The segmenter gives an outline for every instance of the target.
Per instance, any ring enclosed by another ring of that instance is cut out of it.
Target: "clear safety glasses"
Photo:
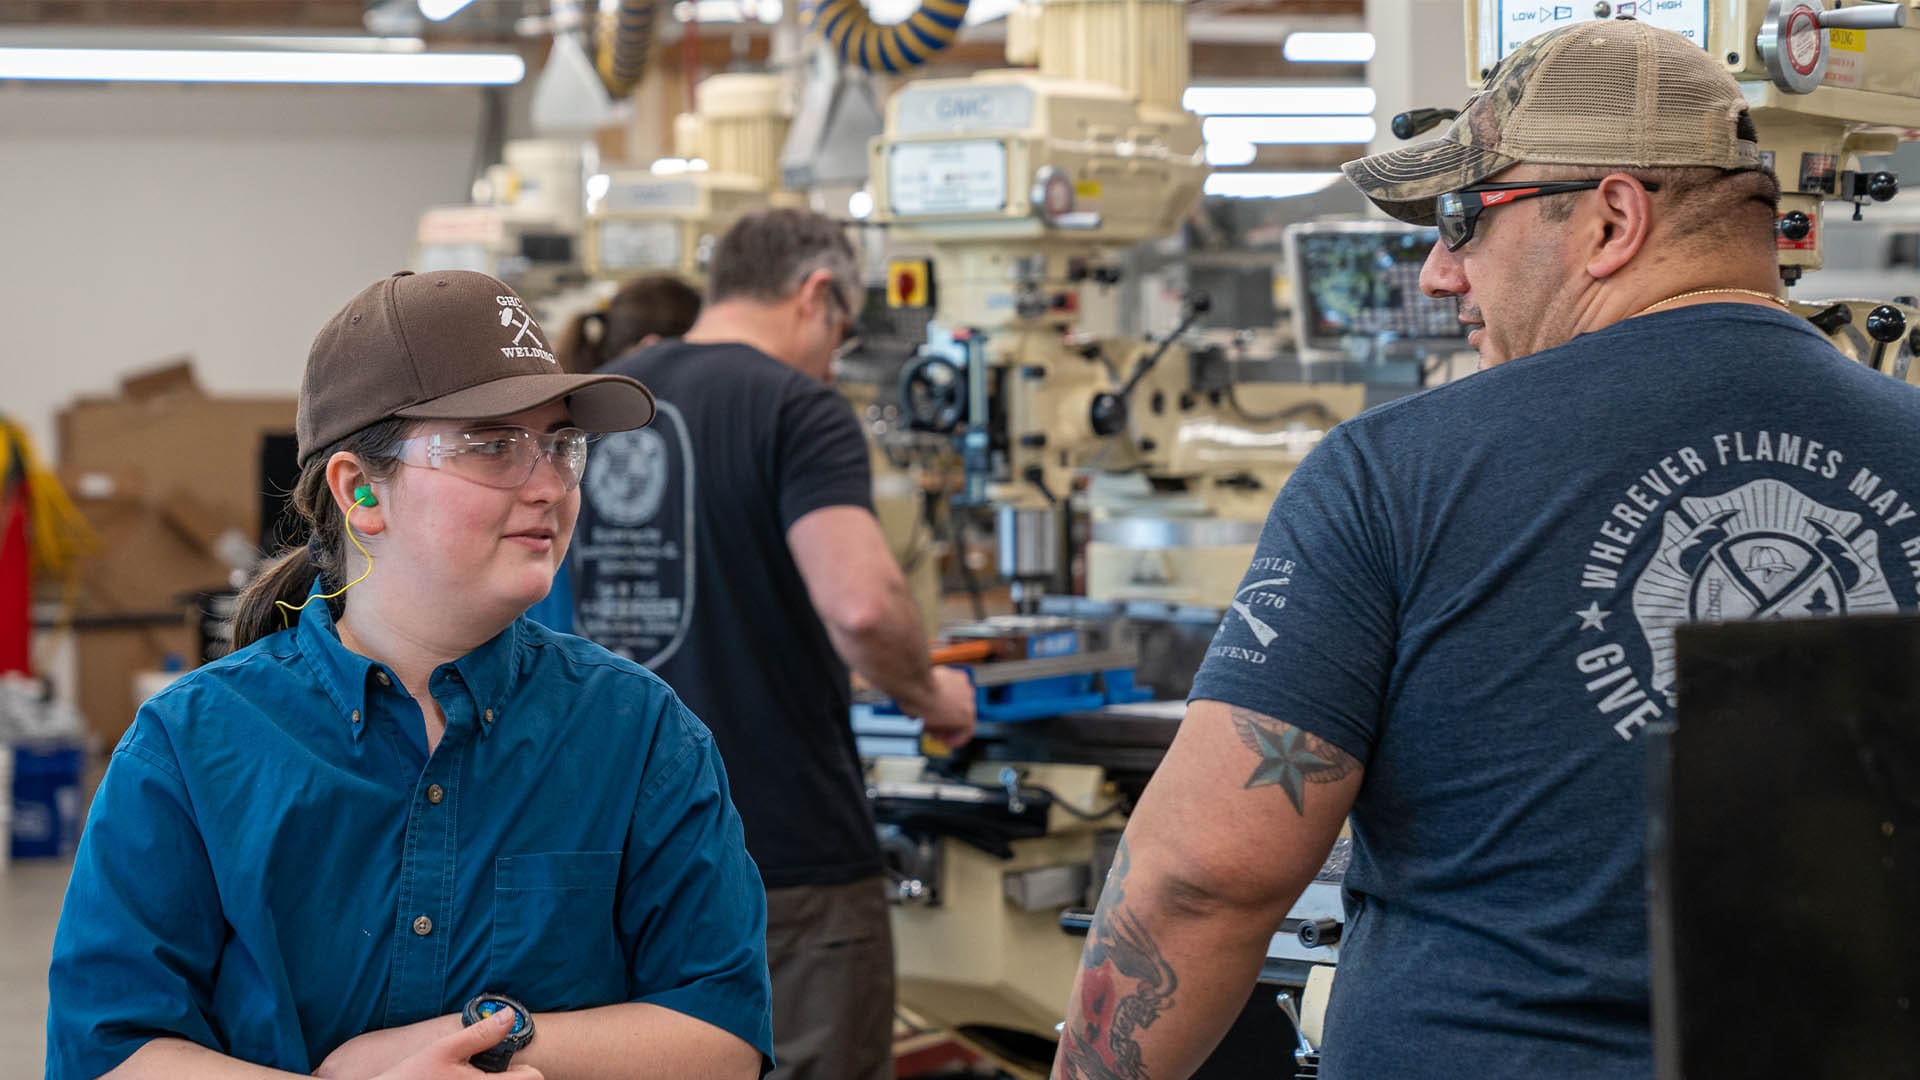
[[[497,489],[517,489],[527,482],[542,459],[550,461],[567,492],[577,488],[585,472],[589,445],[597,436],[571,427],[546,434],[523,428],[500,426],[412,437],[399,443],[399,458],[404,464],[445,470],[465,480]]]

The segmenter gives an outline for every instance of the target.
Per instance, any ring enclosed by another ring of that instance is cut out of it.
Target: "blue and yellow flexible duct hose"
[[[951,44],[961,28],[969,0],[923,0],[919,9],[902,23],[886,26],[875,24],[860,0],[810,0],[812,29],[832,45],[844,62],[856,64],[868,71],[895,73],[924,64],[936,53]]]
[[[610,94],[617,99],[629,95],[644,73],[651,46],[655,20],[655,0],[623,0],[618,10],[611,33],[602,33],[596,64],[599,73]]]

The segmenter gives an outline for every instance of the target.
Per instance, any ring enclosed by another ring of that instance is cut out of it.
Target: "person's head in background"
[[[458,656],[489,640],[544,595],[570,541],[589,434],[641,427],[653,418],[653,398],[638,382],[621,376],[562,373],[531,313],[509,287],[486,275],[459,270],[387,277],[359,293],[322,328],[310,352],[298,405],[298,478],[290,502],[311,533],[308,542],[283,554],[242,591],[235,617],[235,648],[294,623],[307,599],[319,592],[337,594],[338,626],[368,627]]]
[[[627,282],[612,297],[603,310],[586,313],[571,321],[556,351],[565,370],[575,373],[590,373],[632,350],[651,346],[662,340],[681,337],[692,327],[703,305],[699,292],[675,276],[662,274],[645,276]]]
[[[857,256],[841,224],[821,215],[798,209],[772,209],[751,214],[734,223],[718,244],[709,268],[708,305],[684,339],[698,343],[742,342],[814,378],[830,382],[835,355],[852,339],[864,294]]]

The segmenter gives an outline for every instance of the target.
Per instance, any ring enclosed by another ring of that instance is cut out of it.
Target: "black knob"
[[[1119,395],[1109,392],[1100,392],[1095,395],[1091,404],[1089,418],[1091,429],[1100,437],[1112,436],[1124,430],[1127,424],[1128,413],[1126,400]]]
[[[1123,271],[1118,267],[1104,266],[1094,269],[1093,274],[1094,280],[1100,284],[1110,286],[1119,283],[1124,277]]]
[[[1189,311],[1194,314],[1204,314],[1211,310],[1211,299],[1208,293],[1196,290],[1187,294],[1185,302]]]
[[[1892,343],[1907,333],[1907,319],[1900,310],[1890,305],[1882,305],[1876,307],[1869,312],[1864,322],[1864,327],[1869,337],[1879,343]]]
[[[1307,948],[1315,948],[1335,944],[1340,940],[1343,927],[1339,920],[1323,918],[1304,922],[1299,927],[1297,937],[1301,945]]]
[[[1878,171],[1867,177],[1866,192],[1875,202],[1887,202],[1899,192],[1899,177],[1888,171]]]
[[[1812,232],[1813,224],[1811,217],[1802,211],[1790,211],[1777,218],[1776,227],[1779,236],[1790,241],[1804,240]]]
[[[1920,308],[1920,297],[1908,295],[1895,296],[1892,300],[1894,304],[1910,308]]]
[[[1830,335],[1852,322],[1852,311],[1845,303],[1836,303],[1809,317],[1809,321],[1824,333]]]
[[[1089,268],[1084,261],[1075,259],[1069,262],[1067,276],[1069,281],[1076,283],[1084,281],[1089,275]]]
[[[1390,126],[1393,133],[1399,139],[1408,140],[1431,129],[1444,121],[1457,116],[1457,110],[1437,108],[1411,110],[1398,114],[1393,119]]]

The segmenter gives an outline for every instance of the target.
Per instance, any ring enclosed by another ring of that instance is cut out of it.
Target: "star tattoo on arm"
[[[1276,784],[1284,791],[1297,812],[1303,813],[1306,784],[1330,784],[1345,778],[1361,768],[1356,760],[1333,744],[1273,718],[1235,705],[1230,713],[1240,740],[1260,758],[1244,786],[1248,789]]]

